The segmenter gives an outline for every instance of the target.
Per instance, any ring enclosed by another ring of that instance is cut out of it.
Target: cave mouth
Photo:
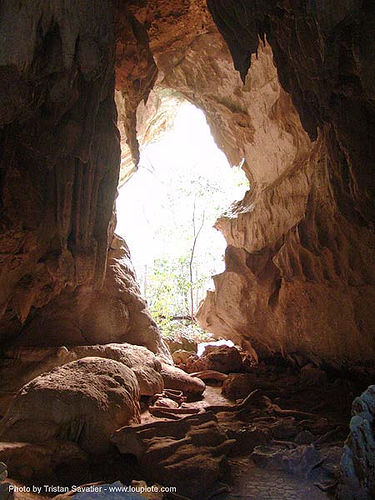
[[[225,271],[224,256],[226,244],[225,238],[213,225],[232,203],[243,198],[249,186],[245,175],[239,166],[231,166],[224,154],[215,143],[203,112],[186,100],[172,95],[171,99],[163,97],[163,108],[167,110],[163,121],[169,124],[160,136],[160,129],[156,129],[155,136],[141,150],[138,168],[119,189],[116,205],[117,219],[116,233],[123,237],[128,244],[142,296],[146,298],[151,313],[164,337],[168,340],[197,343],[214,341],[212,334],[198,325],[195,314],[208,289],[213,289],[212,276]]]

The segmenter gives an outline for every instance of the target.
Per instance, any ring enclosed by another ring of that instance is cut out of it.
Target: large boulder
[[[8,349],[4,351],[5,360],[0,361],[0,415],[4,414],[11,400],[22,386],[41,374],[57,367],[85,357],[98,357],[112,359],[121,363],[133,370],[138,380],[141,396],[149,396],[163,391],[164,385],[160,372],[161,368],[161,363],[155,354],[145,347],[124,343],[113,343],[104,345],[80,346],[68,348],[64,346],[58,347],[24,347]]]
[[[112,432],[119,427],[140,421],[139,392],[139,385],[136,377],[132,370],[121,363],[113,360],[96,357],[87,357],[67,364],[37,377],[22,388],[13,401],[0,425],[0,441],[20,441],[41,443],[55,439],[77,442],[82,449],[91,453],[105,453],[109,447],[109,438]]]
[[[337,497],[343,500],[369,500],[375,498],[375,385],[372,385],[360,396],[353,401],[352,410],[352,418],[350,424],[350,433],[344,447],[341,463],[342,483],[339,487]]]
[[[79,358],[90,356],[113,359],[132,369],[135,374],[139,384],[140,392],[140,396],[151,396],[157,393],[161,393],[164,388],[164,384],[163,379],[160,373],[161,369],[161,363],[154,353],[145,347],[125,343],[121,344],[111,343],[113,344],[88,346],[79,346],[72,349],[73,354]]]
[[[213,370],[224,373],[240,372],[243,368],[242,358],[238,349],[234,346],[220,345],[207,345],[200,359],[196,361],[192,364],[192,371]]]

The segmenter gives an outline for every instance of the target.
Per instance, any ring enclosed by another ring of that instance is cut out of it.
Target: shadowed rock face
[[[373,359],[374,353],[374,181],[372,170],[374,154],[374,3],[357,0],[339,2],[293,1],[208,0],[124,1],[68,1],[19,3],[3,0],[0,21],[0,174],[1,208],[0,341],[22,345],[99,343],[124,341],[143,344],[155,352],[165,352],[157,330],[139,293],[126,251],[116,256],[119,244],[113,237],[113,205],[119,176],[121,140],[123,165],[122,180],[128,177],[138,157],[136,119],[140,145],[160,134],[166,122],[157,96],[170,92],[184,97],[204,110],[216,141],[234,165],[245,159],[243,167],[252,187],[243,200],[230,208],[216,224],[228,241],[225,272],[214,278],[216,289],[207,296],[198,313],[199,322],[213,332],[255,347],[258,352],[297,352],[314,359],[339,365]],[[116,128],[115,86],[121,136]],[[155,93],[144,103],[154,85]]]
[[[1,315],[0,339],[4,341],[18,334],[31,311],[48,303],[68,286],[73,287],[84,283],[100,287],[104,279],[108,244],[112,237],[110,226],[118,177],[120,152],[114,101],[114,38],[110,5],[109,1],[54,2],[50,5],[42,1],[29,3],[5,1],[1,7],[0,33],[2,41],[0,50],[1,222],[0,236],[1,256]]]
[[[342,499],[360,499],[358,500],[373,498],[375,494],[375,478],[374,455],[375,450],[374,427],[375,403],[375,386],[372,385],[362,394],[353,401],[352,410],[352,418],[350,422],[350,433],[344,447],[341,461],[342,483],[339,488],[337,498]]]
[[[126,243],[114,238],[114,201],[119,178],[120,156],[120,137],[116,124],[117,114],[114,99],[116,65],[117,83],[127,104],[122,123],[128,135],[132,156],[137,157],[137,147],[131,139],[135,132],[134,116],[138,104],[152,85],[156,70],[147,43],[147,32],[126,9],[114,10],[111,1],[59,1],[52,4],[40,1],[29,3],[3,2],[1,7],[0,36],[2,41],[0,51],[0,189],[1,193],[0,260],[0,342],[12,343],[16,337],[18,345],[71,345],[127,341],[147,345],[151,350],[169,355],[163,346],[156,326],[147,311],[146,304],[140,296]]]

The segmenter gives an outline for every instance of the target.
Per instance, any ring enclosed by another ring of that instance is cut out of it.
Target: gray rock
[[[346,500],[369,500],[375,498],[375,435],[374,431],[375,417],[375,385],[372,385],[360,396],[353,401],[352,410],[352,418],[350,424],[350,433],[344,447],[341,463],[342,484],[340,484],[337,495],[339,499]]]

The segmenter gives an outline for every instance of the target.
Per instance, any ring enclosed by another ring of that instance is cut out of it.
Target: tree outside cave
[[[120,190],[117,202],[117,225],[116,232],[125,238],[129,246],[141,290],[148,302],[150,310],[164,335],[173,336],[181,332],[186,336],[205,340],[210,337],[199,328],[194,319],[195,314],[208,289],[213,287],[212,276],[224,270],[224,253],[226,244],[223,235],[213,227],[218,217],[226,211],[233,201],[242,199],[249,185],[241,167],[230,166],[224,154],[217,148],[202,111],[187,102],[182,102],[176,115],[173,127],[157,142],[152,143],[141,150],[141,158],[138,170]]]

